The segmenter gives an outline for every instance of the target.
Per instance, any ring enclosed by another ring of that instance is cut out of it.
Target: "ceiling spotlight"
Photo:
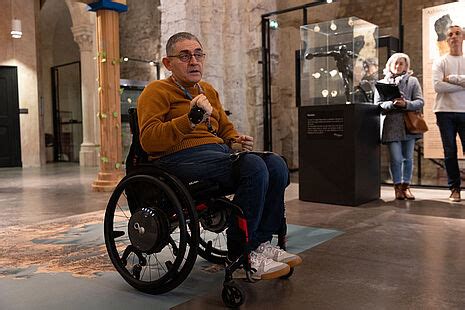
[[[126,62],[130,59],[127,57],[123,57],[123,61]]]
[[[327,2],[328,4],[334,2],[331,0],[326,0],[326,4]]]
[[[331,92],[331,96],[334,97],[336,97],[338,93],[336,90],[332,90]]]
[[[327,97],[329,93],[328,90],[324,89],[323,91],[322,89],[321,95],[322,93],[323,97]]]
[[[155,66],[155,62],[153,61],[149,61],[149,63],[151,66]]]
[[[311,75],[316,79],[320,78],[321,74],[318,72],[314,73]]]

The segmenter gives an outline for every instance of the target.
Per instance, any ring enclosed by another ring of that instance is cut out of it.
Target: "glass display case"
[[[300,30],[301,40],[301,106],[342,104],[351,103],[373,103],[373,86],[378,77],[378,26],[356,17],[351,17],[301,26]]]

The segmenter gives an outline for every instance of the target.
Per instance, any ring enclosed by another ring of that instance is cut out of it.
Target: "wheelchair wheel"
[[[225,208],[210,206],[207,209],[199,214],[200,230],[200,236],[198,254],[203,258],[212,263],[224,265],[226,263],[227,253],[227,246],[226,231],[228,224],[228,217],[230,216]]]
[[[124,178],[118,185],[111,196],[105,213],[104,228],[105,242],[110,259],[118,272],[130,285],[141,291],[152,294],[159,294],[172,290],[184,281],[192,269],[196,259],[199,239],[199,228],[196,213],[186,190],[175,180],[166,175],[157,177],[146,175],[132,175]]]
[[[217,233],[213,232],[201,227],[200,230],[200,237],[199,244],[198,253],[201,257],[210,262],[216,264],[224,265],[226,263],[227,253],[226,233],[224,231]]]

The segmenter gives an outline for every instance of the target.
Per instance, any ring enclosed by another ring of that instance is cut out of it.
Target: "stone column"
[[[95,34],[94,29],[95,25],[89,24],[85,24],[72,27],[71,29],[74,35],[74,39],[78,44],[80,48],[81,70],[81,86],[82,108],[83,141],[81,145],[79,160],[81,166],[98,166],[98,138],[96,135],[96,125],[95,121],[97,113],[97,100],[96,95],[98,86],[96,79],[96,67],[94,58],[95,56],[93,46]]]
[[[105,8],[108,3],[102,2],[97,4],[104,6],[97,8],[97,38],[99,85],[98,91],[99,95],[99,103],[100,135],[101,146],[100,153],[100,171],[92,186],[95,191],[112,191],[123,175],[122,164],[121,160],[122,154],[121,129],[120,100],[120,66],[119,43],[119,13],[115,10]]]

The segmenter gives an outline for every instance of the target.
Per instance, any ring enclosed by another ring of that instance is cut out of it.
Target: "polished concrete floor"
[[[381,199],[356,207],[337,206],[299,201],[297,195],[298,184],[293,184],[286,193],[288,222],[293,227],[337,232],[323,242],[302,248],[303,263],[289,280],[260,281],[254,284],[242,283],[248,297],[242,309],[465,309],[465,203],[448,203],[448,191],[437,189],[414,189],[416,201],[395,201],[391,187],[382,187]],[[96,193],[91,191],[90,186],[96,174],[96,169],[66,164],[55,164],[40,168],[0,168],[0,309],[126,309],[140,307],[187,309],[224,309],[221,298],[222,273],[207,279],[201,275],[198,282],[194,274],[182,287],[164,296],[152,296],[136,292],[122,281],[107,258],[101,235],[101,222],[109,193]],[[291,244],[310,242],[311,234],[290,233]]]

